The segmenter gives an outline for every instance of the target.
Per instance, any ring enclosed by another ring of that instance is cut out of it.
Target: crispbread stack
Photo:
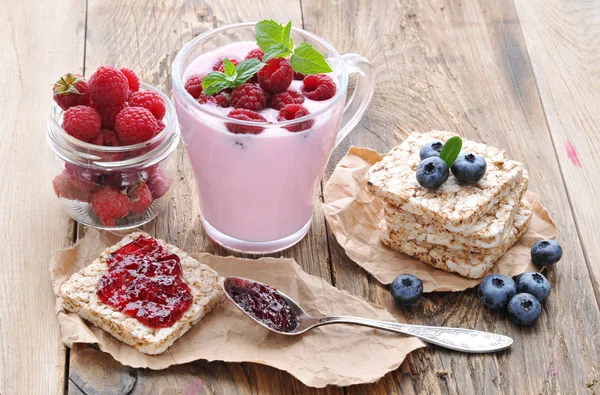
[[[405,141],[372,167],[367,174],[368,188],[386,203],[381,228],[381,240],[385,245],[414,257],[432,266],[470,278],[480,278],[507,252],[527,229],[531,220],[532,212],[528,204],[521,200],[527,188],[528,176],[521,163],[509,159],[505,151],[463,139],[463,151],[479,154],[485,158],[487,165],[486,175],[475,185],[461,185],[452,175],[437,191],[424,188],[416,181],[416,169],[420,161],[419,150],[428,142],[438,140],[445,142],[455,134],[442,131],[433,131],[428,133],[413,132]]]
[[[73,275],[61,285],[59,292],[63,307],[78,314],[96,326],[108,332],[113,336],[143,353],[153,355],[162,353],[180,337],[184,335],[189,329],[226,298],[223,288],[223,278],[215,271],[206,265],[199,262],[180,249],[167,243],[162,240],[158,240],[168,252],[179,256],[182,269],[182,278],[190,288],[193,298],[192,306],[185,312],[183,316],[170,327],[164,328],[150,328],[134,318],[126,315],[120,311],[100,301],[97,292],[98,281],[108,268],[107,260],[112,253],[142,236],[151,237],[147,234],[142,232],[135,232],[126,236],[116,244],[104,250],[101,255],[88,266]]]

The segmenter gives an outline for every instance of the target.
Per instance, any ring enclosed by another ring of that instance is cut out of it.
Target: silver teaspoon
[[[416,337],[426,342],[454,350],[469,353],[484,353],[500,351],[509,348],[513,342],[512,338],[502,335],[469,329],[405,324],[347,316],[335,316],[313,317],[306,313],[294,300],[271,286],[256,281],[238,277],[226,277],[224,284],[224,289],[228,298],[241,310],[253,320],[262,326],[274,332],[284,335],[299,335],[318,326],[332,324],[355,324],[399,333]]]

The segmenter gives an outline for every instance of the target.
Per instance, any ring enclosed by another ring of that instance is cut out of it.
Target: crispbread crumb
[[[527,187],[528,179],[527,173],[525,170],[521,183],[515,188],[487,213],[482,216],[473,226],[461,232],[451,231],[433,221],[429,221],[418,216],[398,210],[391,206],[385,206],[385,219],[388,230],[392,230],[399,237],[417,242],[426,242],[430,244],[442,245],[452,249],[480,252],[499,246],[507,240],[510,235],[514,217],[519,209],[521,199]]]
[[[168,328],[150,328],[134,318],[128,316],[100,301],[96,293],[98,281],[107,269],[106,260],[111,253],[142,236],[151,237],[143,232],[135,232],[126,236],[118,243],[108,248],[91,264],[73,275],[61,285],[59,292],[63,307],[78,314],[96,326],[108,332],[116,338],[146,354],[159,354],[163,352],[222,301],[226,298],[223,289],[223,278],[215,271],[194,259],[182,250],[163,241],[158,240],[167,250],[179,256],[182,268],[182,278],[190,287],[193,298],[193,304],[174,325]]]
[[[526,202],[522,201],[519,210],[515,216],[510,236],[505,243],[495,248],[490,249],[483,253],[469,252],[453,250],[443,246],[403,239],[402,237],[396,237],[388,231],[385,221],[382,222],[381,240],[385,245],[414,257],[434,267],[450,272],[455,272],[465,277],[476,279],[483,277],[488,270],[505,254],[528,229],[532,215],[531,207]]]
[[[505,151],[468,140],[463,140],[463,151],[479,154],[486,159],[487,170],[483,179],[473,186],[460,184],[452,175],[442,187],[434,191],[426,189],[419,185],[416,179],[416,169],[420,161],[419,152],[422,146],[432,140],[446,141],[455,134],[442,131],[434,131],[427,133],[414,132],[401,144],[393,149],[380,161],[374,164],[367,173],[368,189],[386,202],[399,209],[434,221],[450,230],[461,231],[473,226],[482,215],[487,212],[522,181],[523,167],[519,162],[509,160]]]

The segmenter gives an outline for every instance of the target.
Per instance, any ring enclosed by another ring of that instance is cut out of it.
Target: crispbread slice
[[[61,285],[59,292],[63,307],[78,314],[96,326],[108,332],[116,338],[146,354],[159,354],[163,352],[194,325],[198,322],[225,298],[223,287],[223,279],[216,271],[192,258],[188,254],[176,247],[168,244],[162,240],[158,240],[167,250],[179,256],[182,268],[182,278],[189,285],[193,298],[193,304],[175,324],[167,328],[151,328],[100,301],[96,293],[98,281],[107,269],[106,260],[111,253],[142,236],[150,236],[141,232],[135,232],[124,237],[121,241],[105,250],[101,255],[88,266],[73,275]]]
[[[510,237],[513,219],[520,207],[520,201],[527,187],[528,179],[527,172],[524,171],[523,177],[519,185],[508,194],[502,198],[500,202],[478,220],[472,227],[460,232],[453,232],[434,222],[425,220],[418,216],[398,210],[391,206],[385,206],[385,217],[388,231],[393,231],[396,237],[407,240],[445,246],[451,249],[479,252],[502,245]]]
[[[386,245],[394,249],[407,254],[437,268],[450,272],[454,272],[465,277],[476,279],[483,277],[488,270],[505,254],[528,229],[533,214],[528,204],[522,201],[519,210],[515,216],[510,236],[505,243],[495,248],[490,249],[483,253],[460,251],[450,249],[446,247],[412,240],[405,240],[397,238],[386,229],[385,220],[382,223],[381,241]]]
[[[427,133],[414,132],[401,144],[395,148],[379,162],[375,163],[367,173],[368,189],[387,203],[395,206],[399,209],[431,220],[450,230],[461,231],[473,226],[482,215],[487,212],[522,181],[523,165],[509,159],[504,151],[468,140],[463,140],[463,151],[479,154],[486,159],[487,169],[485,176],[475,185],[462,185],[451,175],[443,186],[436,190],[429,190],[419,185],[416,179],[416,169],[420,161],[419,152],[422,146],[433,140],[446,141],[455,134],[442,131],[434,131]]]

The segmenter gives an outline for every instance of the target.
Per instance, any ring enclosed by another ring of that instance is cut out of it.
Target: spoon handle
[[[319,318],[317,325],[323,325],[339,323],[354,324],[400,333],[416,337],[426,342],[432,343],[450,349],[470,353],[483,353],[499,351],[509,348],[513,344],[513,339],[507,336],[480,331],[467,329],[446,327],[438,327],[406,324],[346,316],[331,316]]]

